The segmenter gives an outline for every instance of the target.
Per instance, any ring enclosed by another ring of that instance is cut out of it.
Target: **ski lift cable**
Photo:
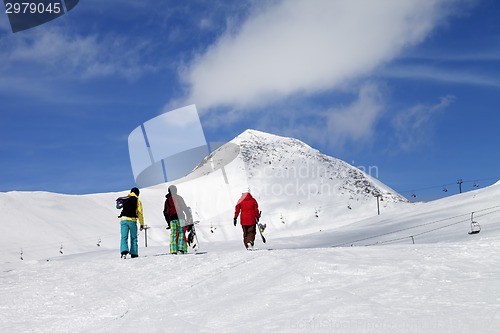
[[[409,236],[405,236],[403,237],[397,238],[384,241],[377,242],[375,243],[363,245],[366,246],[374,246],[384,244],[392,243],[404,240],[407,240],[411,237]]]
[[[402,237],[374,243],[365,245],[366,246],[371,246],[383,244],[392,243],[403,240],[406,240],[413,237],[421,236],[421,235],[429,233],[458,224],[463,223],[469,221],[469,219],[465,219],[457,222],[456,222],[443,226],[429,230],[416,234],[414,234],[410,236],[406,236]]]
[[[397,233],[404,231],[413,229],[428,225],[434,224],[470,215],[470,213],[467,213],[439,220],[429,222],[410,227],[405,228],[396,230],[373,236],[367,237],[353,241],[351,241],[331,246],[332,247],[340,247],[349,244],[351,244],[367,240],[381,237]],[[476,213],[500,207],[499,205],[475,211]],[[446,226],[445,227],[464,222],[469,220],[468,218],[457,222],[455,222]],[[500,209],[492,212],[486,213],[479,216],[480,217],[494,213],[500,211]],[[435,229],[436,231],[444,227],[440,227]],[[417,236],[421,234],[419,234],[412,236]],[[408,236],[403,238],[408,238]],[[478,215],[475,216],[478,217]],[[426,233],[428,232],[423,232]]]
[[[456,181],[452,183],[437,185],[432,185],[427,187],[408,190],[400,191],[397,192],[401,194],[406,193],[422,192],[421,191],[439,188],[448,187],[455,185],[456,185]],[[494,180],[499,180],[500,178],[500,177],[491,177],[493,178],[488,178],[469,180],[462,180],[462,183],[473,183],[477,184],[478,182],[482,182]]]
[[[467,214],[463,214],[447,218],[440,220],[429,222],[414,226],[396,230],[377,235],[364,238],[339,244],[334,245],[331,247],[337,247],[367,240],[377,238],[388,235],[400,232],[417,228],[424,226],[441,222],[453,219],[464,216],[469,216],[469,213],[465,213]]]
[[[398,238],[387,240],[365,245],[366,246],[371,246],[383,244],[391,243],[403,240],[407,240],[409,238],[420,236],[429,233],[442,229],[458,224],[467,222],[471,222],[470,221],[469,217],[468,219],[464,219],[453,223],[442,226],[428,230],[420,233]],[[476,217],[481,217],[499,212],[500,212],[500,208],[499,210],[497,210],[480,215],[476,215]],[[479,211],[483,211],[485,210],[481,210]]]
[[[380,242],[379,243],[379,244],[392,242],[393,241],[397,241],[410,238],[410,237],[414,237],[421,236],[421,235],[429,233],[458,224],[472,221],[469,219],[465,219],[460,221],[445,225],[446,226],[441,226],[437,228],[432,229],[416,234],[409,236],[404,237],[397,239]],[[480,215],[476,215],[476,217],[481,217],[499,212],[500,212],[500,210],[496,210],[491,212],[490,212]],[[500,206],[496,206],[491,208],[480,210],[472,213],[476,213],[478,212],[498,207]]]
[[[428,187],[415,189],[402,191],[396,191],[401,194],[406,193],[411,193],[418,192],[426,190],[434,189],[438,188],[442,188],[448,186],[454,185],[456,183],[448,183],[450,184],[445,184],[430,186]]]

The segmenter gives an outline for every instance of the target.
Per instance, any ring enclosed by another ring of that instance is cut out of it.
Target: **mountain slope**
[[[282,137],[253,130],[248,130],[237,137],[208,156],[194,171],[188,178],[192,183],[197,183],[195,196],[197,204],[211,195],[210,205],[214,204],[213,193],[220,197],[215,202],[221,208],[217,211],[225,211],[226,220],[230,219],[234,205],[242,192],[249,188],[261,206],[264,220],[269,221],[276,230],[287,229],[287,225],[294,225],[294,231],[306,232],[316,230],[318,226],[325,229],[334,228],[361,218],[371,216],[377,213],[377,196],[380,196],[380,205],[388,209],[407,202],[407,200],[388,187],[356,168],[340,160],[325,155],[296,139]],[[213,177],[209,185],[208,194],[203,180],[198,179],[201,175]],[[216,224],[220,218],[203,214],[202,219],[209,220]],[[197,211],[210,212],[210,208],[206,207]],[[313,219],[316,223],[312,229],[309,219]],[[337,219],[332,223],[332,216],[341,217],[341,220]]]
[[[481,237],[488,232],[497,233],[495,209],[485,210],[497,204],[500,194],[497,185],[451,198],[425,204],[411,204],[388,187],[344,162],[324,155],[299,141],[252,130],[248,130],[207,157],[190,175],[176,182],[180,193],[193,210],[194,218],[200,222],[197,228],[199,240],[203,243],[241,241],[241,230],[232,225],[234,206],[243,191],[250,188],[263,213],[261,221],[268,226],[266,233],[270,246],[276,248],[289,248],[298,243],[311,247],[350,244],[359,245],[391,241],[400,237],[408,244],[411,236],[418,234],[417,242],[455,241],[468,239],[468,215],[473,211],[484,210],[485,217],[478,215],[481,221],[495,225],[491,227],[486,225]],[[86,195],[68,195],[40,192],[16,192],[0,193],[0,205],[4,214],[5,223],[0,224],[0,241],[5,247],[2,261],[17,261],[22,255],[25,260],[46,258],[60,255],[118,248],[119,236],[115,199],[127,193],[123,192]],[[145,220],[148,227],[148,246],[160,246],[167,250],[169,236],[162,213],[165,193],[170,183],[142,189],[140,198],[143,203]],[[426,232],[436,226],[443,226],[447,220],[429,226],[425,223],[457,216],[462,222],[435,232]],[[380,195],[380,209],[382,214],[378,217],[376,195]],[[145,233],[139,235],[140,247],[145,246]],[[409,228],[399,233],[393,232]],[[367,238],[365,242],[358,241]]]
[[[500,182],[491,186],[430,202],[404,205],[391,210],[382,210],[380,216],[375,216],[357,221],[341,228],[319,231],[310,234],[301,241],[302,246],[311,248],[320,247],[369,246],[404,244],[410,245],[419,244],[487,241],[500,238]],[[293,248],[300,237],[289,237],[285,238],[275,239],[275,248]],[[472,220],[480,224],[481,230],[479,234],[470,235]]]
[[[351,200],[359,200],[363,197],[372,198],[378,195],[384,200],[395,202],[406,202],[406,199],[393,190],[367,174],[343,161],[323,154],[317,150],[296,139],[278,136],[255,130],[247,130],[236,138],[207,157],[194,171],[210,169],[209,164],[216,160],[215,168],[218,169],[231,158],[238,158],[243,163],[250,187],[256,187],[257,191],[272,195],[273,188],[269,186],[272,181],[273,185],[278,181],[288,181],[282,189],[275,189],[275,192],[285,195],[292,193],[309,197],[332,195],[349,195]],[[300,187],[291,192],[291,187],[286,184]],[[304,190],[301,187],[307,187],[307,193],[299,193]]]
[[[169,232],[164,229],[162,210],[167,184],[141,189],[146,222],[152,227],[148,232],[148,248],[144,247],[144,234],[140,234],[140,258],[131,260],[119,260],[119,231],[115,198],[127,192],[74,196],[41,192],[16,192],[0,193],[4,223],[0,224],[0,242],[4,247],[0,268],[0,332],[134,332],[138,331],[227,332],[283,332],[313,330],[344,332],[496,332],[500,323],[498,308],[498,280],[500,276],[500,184],[427,203],[410,204],[387,187],[343,162],[323,155],[298,141],[253,131],[247,131],[209,156],[191,175],[175,183],[200,221],[197,230],[203,255],[166,256]],[[261,251],[245,251],[241,242],[241,229],[232,225],[233,207],[241,192],[249,187],[258,199],[264,212],[263,221],[267,223],[267,243],[256,242]],[[480,234],[468,235],[470,212],[482,226]],[[381,194],[381,215],[377,215],[375,196]]]
[[[249,188],[258,201],[263,212],[263,220],[269,227],[267,232],[271,238],[277,235],[297,235],[335,228],[376,214],[376,196],[380,194],[381,206],[386,209],[405,203],[405,199],[386,186],[343,161],[327,156],[297,140],[273,135],[253,130],[248,130],[210,154],[191,174],[175,182],[179,188],[179,192],[193,209],[195,219],[200,221],[199,236],[202,241],[222,241],[241,238],[240,231],[232,225],[234,207],[242,192]],[[0,201],[7,223],[0,225],[0,241],[7,246],[9,260],[20,257],[22,251],[26,257],[39,258],[58,254],[60,250],[66,253],[73,253],[101,248],[115,248],[117,243],[117,211],[114,207],[114,198],[127,194],[123,192],[75,196],[38,192],[18,192],[0,193]],[[152,228],[148,230],[149,245],[165,245],[168,237],[162,212],[164,196],[170,183],[142,189],[140,198],[143,203],[146,223]]]

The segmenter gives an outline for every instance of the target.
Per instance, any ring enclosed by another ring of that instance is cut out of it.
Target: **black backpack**
[[[134,196],[126,196],[124,197],[120,197],[116,199],[116,208],[118,209],[122,209],[121,214],[117,217],[121,217],[125,216],[126,217],[137,218],[137,204],[138,198]]]

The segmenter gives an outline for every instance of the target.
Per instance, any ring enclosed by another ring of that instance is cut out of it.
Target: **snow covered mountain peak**
[[[259,145],[259,144],[263,145],[270,144],[276,145],[283,144],[288,144],[293,143],[294,146],[300,147],[304,147],[310,149],[314,149],[309,146],[303,142],[294,138],[288,137],[284,137],[261,131],[252,129],[247,129],[231,141],[240,145],[247,145],[253,143]]]
[[[250,184],[256,185],[263,181],[265,186],[269,186],[269,183],[277,184],[285,182],[289,190],[292,185],[298,187],[307,187],[307,196],[348,196],[350,200],[368,199],[378,196],[383,200],[398,202],[407,200],[403,197],[371,176],[341,160],[325,155],[301,141],[293,138],[279,136],[255,130],[250,129],[245,131],[229,143],[239,147],[239,157],[244,163],[247,170],[247,175]]]
[[[275,135],[255,130],[247,130],[242,133],[210,154],[187,176],[177,183],[190,202],[195,214],[199,214],[199,219],[215,223],[234,213],[234,206],[243,191],[250,189],[252,194],[257,200],[268,221],[273,221],[273,229],[278,230],[292,228],[294,232],[298,231],[306,233],[333,228],[377,214],[378,200],[381,209],[388,209],[406,203],[406,199],[390,188],[361,170],[343,161],[326,155],[297,139]],[[311,224],[311,217],[317,223]]]

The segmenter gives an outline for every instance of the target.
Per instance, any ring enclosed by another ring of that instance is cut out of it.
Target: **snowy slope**
[[[343,161],[327,156],[297,140],[273,135],[253,130],[247,130],[206,158],[193,173],[174,183],[179,187],[179,192],[193,209],[195,219],[200,220],[199,237],[204,241],[222,241],[241,238],[238,230],[232,226],[234,207],[242,192],[249,188],[258,201],[263,212],[263,219],[269,227],[267,232],[271,238],[280,235],[297,235],[335,228],[377,214],[376,195],[380,195],[381,206],[387,209],[406,204],[406,200],[391,189]],[[92,251],[98,248],[110,249],[116,247],[117,211],[114,207],[114,200],[128,192],[76,196],[37,192],[18,192],[0,193],[0,202],[7,223],[0,225],[0,241],[7,246],[5,260],[17,260],[22,252],[26,258],[39,259],[58,254],[61,249],[66,254]],[[148,232],[148,244],[153,245],[164,245],[168,237],[162,212],[165,193],[169,183],[141,190],[140,198],[143,203],[146,224],[151,227]]]
[[[168,235],[161,212],[167,184],[140,190],[148,230],[148,248],[144,247],[144,234],[140,235],[140,258],[131,260],[119,260],[119,233],[114,199],[127,192],[73,196],[42,192],[26,193],[16,192],[0,193],[0,202],[5,220],[0,226],[0,241],[6,250],[0,261],[0,332],[311,332],[497,332],[500,322],[500,184],[427,203],[410,204],[389,188],[338,160],[328,157],[297,141],[254,131],[248,131],[212,154],[190,175],[177,183],[179,191],[193,208],[197,219],[201,220],[198,230],[203,254],[179,256],[166,255]],[[261,204],[268,242],[264,244],[257,238],[258,252],[245,251],[241,242],[241,229],[232,225],[232,209],[243,188],[249,187]],[[482,227],[480,234],[468,235],[471,212]],[[289,183],[308,190],[278,195],[269,191],[285,190]],[[381,215],[377,215],[375,194],[382,194]]]
[[[500,322],[500,256],[500,237],[489,237],[468,242],[419,245],[299,249],[247,252],[234,240],[223,245],[205,244],[206,254],[178,256],[160,255],[165,250],[158,247],[141,248],[141,257],[133,260],[119,260],[115,249],[70,256],[60,256],[48,262],[40,261],[17,262],[2,266],[0,273],[0,332],[311,332],[363,332],[490,333],[497,332]]]
[[[382,210],[381,215],[363,219],[343,227],[332,230],[319,230],[307,235],[307,240],[300,243],[304,246],[317,247],[382,245],[395,244],[414,244],[449,242],[465,242],[486,236],[497,237],[500,233],[500,182],[489,187],[426,203],[420,203],[410,204],[387,211]],[[291,246],[297,241],[293,238],[279,239],[279,247],[284,248]],[[470,235],[472,219],[480,224],[481,232],[476,235]]]
[[[407,200],[382,183],[343,161],[327,156],[295,139],[282,137],[254,130],[248,130],[243,133],[210,155],[185,179],[177,182],[181,192],[186,200],[193,208],[198,219],[220,232],[209,233],[207,240],[213,241],[238,238],[239,234],[234,232],[231,222],[235,204],[243,191],[250,189],[252,194],[257,200],[263,213],[263,220],[271,227],[267,232],[292,235],[314,232],[319,225],[323,229],[331,229],[377,214],[376,196],[380,194],[380,205],[388,209],[407,204]],[[311,217],[318,223],[310,225]],[[332,216],[339,217],[332,220]]]

